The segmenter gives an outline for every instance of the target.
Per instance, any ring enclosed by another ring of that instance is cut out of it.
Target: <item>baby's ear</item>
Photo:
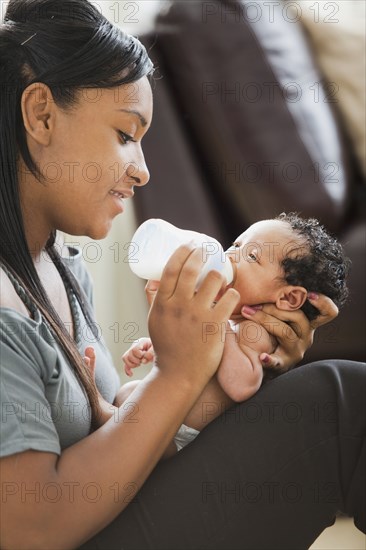
[[[277,299],[276,304],[277,308],[280,309],[289,311],[296,310],[300,309],[306,300],[307,298],[307,292],[305,288],[298,286],[289,286],[284,287],[281,292]]]

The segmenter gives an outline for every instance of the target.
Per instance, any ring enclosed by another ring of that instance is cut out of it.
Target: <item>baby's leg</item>
[[[194,405],[185,418],[180,428],[164,454],[162,458],[168,458],[173,455],[194,440],[197,435],[203,428],[226,410],[233,405],[233,401],[226,395],[220,386],[215,376],[207,385]]]
[[[206,386],[198,399],[184,420],[184,424],[201,432],[202,429],[234,404],[234,402],[223,390],[219,383],[216,374]]]
[[[203,428],[226,410],[231,407],[234,403],[225,393],[222,389],[215,375],[209,382],[194,405],[185,418],[182,425],[176,434],[173,440],[165,452],[162,458],[168,458],[173,455],[194,440],[197,435]]]

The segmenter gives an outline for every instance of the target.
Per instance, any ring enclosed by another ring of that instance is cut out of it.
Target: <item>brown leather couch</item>
[[[154,121],[144,140],[144,149],[151,176],[150,185],[141,193],[137,192],[136,203],[139,223],[150,217],[161,217],[181,227],[197,230],[216,237],[225,247],[252,222],[274,216],[283,211],[297,211],[303,215],[316,217],[342,242],[353,263],[349,281],[350,297],[336,321],[318,330],[314,344],[306,356],[306,361],[328,358],[343,358],[365,361],[365,273],[365,186],[337,111],[337,100],[327,90],[300,22],[295,23],[284,17],[281,5],[270,17],[265,11],[254,13],[246,1],[186,1],[168,2],[156,21],[154,32],[142,38],[157,66],[154,88]]]

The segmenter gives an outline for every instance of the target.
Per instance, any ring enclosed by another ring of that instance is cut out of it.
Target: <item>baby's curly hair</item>
[[[286,282],[291,285],[302,286],[308,291],[318,292],[331,298],[339,308],[346,302],[348,295],[346,280],[351,262],[345,255],[341,245],[332,237],[326,231],[320,224],[318,220],[312,218],[306,219],[302,218],[296,213],[282,213],[274,219],[288,223],[294,233],[303,238],[297,253],[289,253],[281,262]],[[310,321],[315,319],[320,313],[307,299],[301,308]],[[276,368],[265,368],[262,385],[286,372]]]
[[[300,236],[303,241],[301,251],[298,255],[289,254],[282,261],[282,267],[284,271],[284,278],[288,284],[302,286],[309,292],[311,291],[323,294],[331,298],[339,308],[346,302],[348,295],[346,280],[351,262],[345,255],[341,245],[327,233],[323,226],[314,218],[303,219],[296,213],[282,213],[274,219],[288,223],[294,233]],[[307,300],[301,308],[309,320],[313,320],[319,315],[319,311]]]

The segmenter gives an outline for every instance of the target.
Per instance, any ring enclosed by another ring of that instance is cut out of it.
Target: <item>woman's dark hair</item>
[[[98,400],[92,381],[77,347],[51,303],[36,271],[27,243],[23,221],[19,195],[18,170],[20,155],[33,175],[42,183],[42,176],[29,152],[21,110],[21,98],[25,89],[32,83],[41,82],[48,86],[57,105],[65,110],[76,108],[78,100],[78,92],[85,88],[111,88],[136,81],[152,73],[153,66],[143,45],[136,39],[114,26],[88,0],[9,0],[4,22],[0,27],[0,251],[0,261],[25,288],[53,330],[55,335],[82,385],[90,402],[93,427],[99,412]],[[46,245],[46,249],[66,283],[70,285],[77,298],[92,333],[97,337],[93,316],[77,281],[63,261],[55,245],[55,234],[53,231]]]

